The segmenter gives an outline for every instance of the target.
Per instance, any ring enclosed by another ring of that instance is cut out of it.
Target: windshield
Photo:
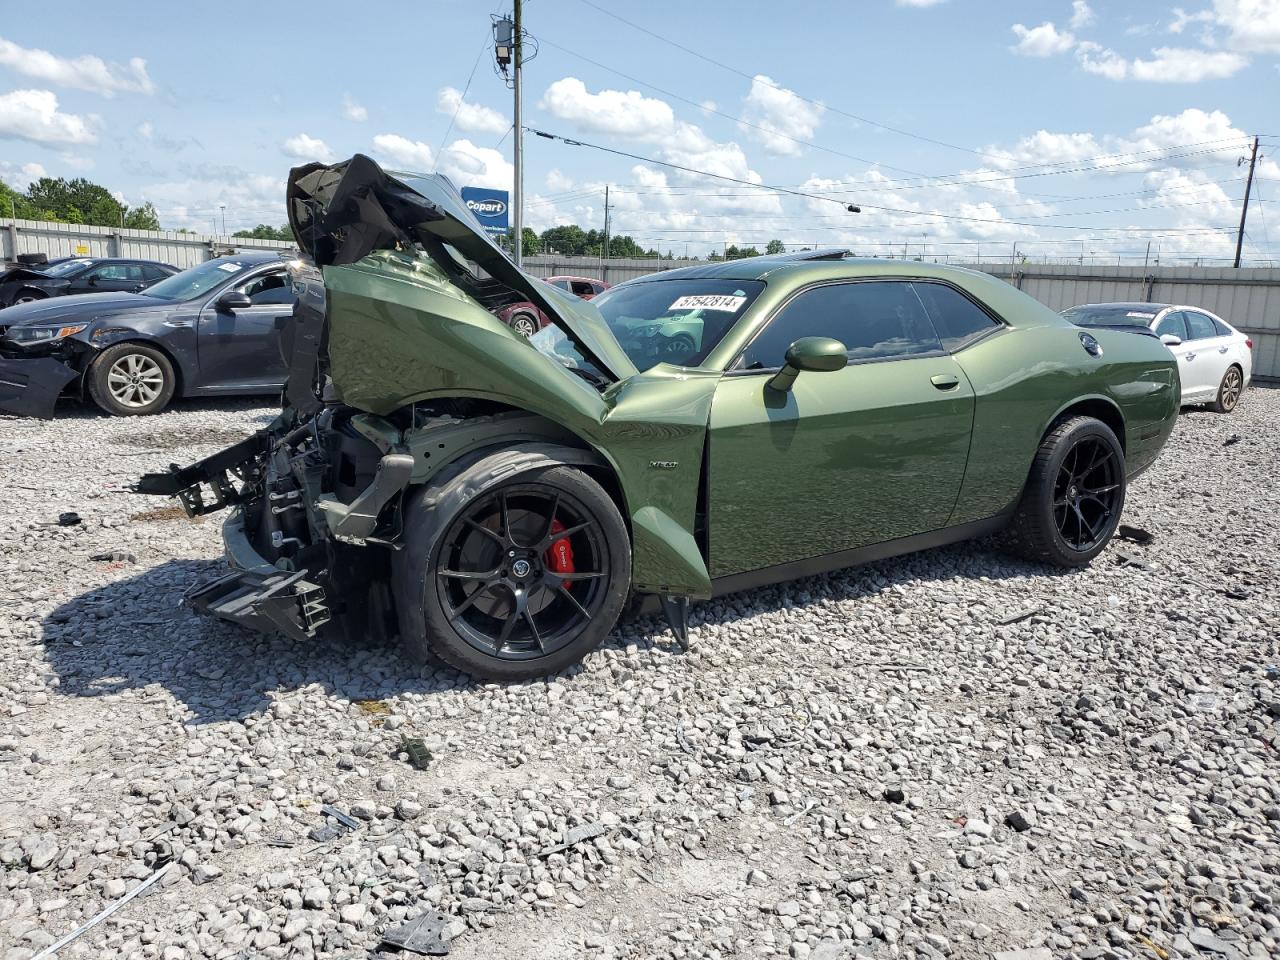
[[[210,261],[168,277],[143,291],[141,295],[168,301],[185,301],[201,296],[231,277],[240,273],[254,264],[231,260],[218,259]]]
[[[90,259],[75,259],[65,261],[46,267],[36,267],[36,269],[48,276],[59,277],[74,273],[86,266],[95,262]]]
[[[643,371],[662,362],[680,366],[699,366],[765,288],[762,281],[722,279],[644,280],[613,287],[590,301],[599,310],[608,327],[637,370]],[[591,377],[600,375],[581,356],[569,339],[554,326],[545,327],[531,338],[531,343],[542,352]]]
[[[1060,313],[1069,322],[1081,327],[1098,326],[1125,326],[1148,327],[1155,318],[1161,308],[1153,305],[1109,304],[1105,305],[1086,305],[1069,308]]]

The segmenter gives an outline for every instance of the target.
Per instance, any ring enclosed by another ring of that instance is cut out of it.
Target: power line
[[[480,60],[489,46],[489,38],[487,30],[485,39],[476,57],[465,85],[436,153],[431,172],[435,172],[446,143],[451,132],[459,112],[464,104]]]
[[[839,205],[852,212],[861,212],[862,208],[901,215],[1011,226],[1046,227],[1053,229],[1080,230],[1106,229],[1127,232],[1149,233],[1156,230],[1177,228],[1149,228],[1127,227],[1105,228],[1050,224],[1039,224],[1003,219],[986,218],[912,210],[865,203],[855,205],[833,197],[779,186],[753,182],[686,166],[559,135],[526,126],[528,131],[546,139],[562,142],[567,145],[584,147],[646,163],[667,167],[692,174],[802,198]],[[1181,233],[1217,233],[1226,228],[1211,228],[1202,230],[1182,229]]]

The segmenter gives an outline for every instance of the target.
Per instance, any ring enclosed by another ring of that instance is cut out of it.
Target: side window
[[[941,283],[919,282],[912,285],[925,306],[944,347],[951,352],[959,349],[971,341],[1000,326],[999,322],[954,288]]]
[[[883,360],[942,353],[942,345],[920,300],[909,283],[901,281],[864,281],[823,285],[800,293],[787,303],[748,347],[739,366],[748,369],[776,368],[783,364],[787,348],[798,338],[818,336],[834,338],[846,344],[851,361]]]
[[[88,277],[100,280],[125,280],[130,279],[127,265],[121,264],[105,264],[89,272]]]
[[[167,272],[157,265],[151,264],[144,264],[141,268],[146,280],[151,281],[155,281],[168,276]]]
[[[1232,330],[1223,322],[1214,318],[1210,318],[1214,325],[1217,336],[1222,337],[1232,335]]]
[[[570,292],[570,286],[569,281],[560,279],[558,280],[549,281],[552,285],[567,292]]]
[[[256,276],[238,288],[249,297],[253,306],[291,304],[294,298],[289,286],[286,274],[282,270]]]
[[[1169,334],[1174,335],[1185,341],[1189,338],[1183,312],[1173,311],[1165,316],[1159,323],[1156,329],[1157,336]]]
[[[1211,319],[1207,316],[1201,313],[1193,311],[1183,311],[1182,314],[1185,319],[1189,333],[1189,339],[1196,340],[1212,338],[1218,335]]]
[[[608,288],[601,282],[593,282],[592,285],[594,295],[600,295]]]
[[[571,281],[571,292],[576,296],[583,298],[589,298],[595,295],[595,291],[591,283],[586,281]]]
[[[141,265],[134,264],[123,265],[126,273],[126,278],[131,281],[141,282],[145,279],[144,272]]]

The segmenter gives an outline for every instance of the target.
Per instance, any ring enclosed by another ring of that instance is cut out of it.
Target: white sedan
[[[1142,303],[1105,303],[1075,306],[1061,312],[1063,317],[1082,327],[1145,327],[1158,336],[1178,359],[1183,404],[1207,403],[1216,412],[1229,413],[1234,409],[1243,391],[1250,383],[1252,367],[1252,340],[1216,315],[1202,308],[1182,305]]]

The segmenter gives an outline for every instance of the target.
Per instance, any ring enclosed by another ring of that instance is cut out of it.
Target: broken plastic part
[[[666,595],[661,598],[662,609],[674,636],[682,649],[687,652],[690,648],[690,643],[688,631],[688,615],[689,597]]]
[[[381,936],[382,943],[404,950],[423,955],[443,956],[449,953],[450,943],[444,937],[444,928],[449,919],[447,915],[433,910],[428,910],[417,916],[397,926],[387,928]]]

